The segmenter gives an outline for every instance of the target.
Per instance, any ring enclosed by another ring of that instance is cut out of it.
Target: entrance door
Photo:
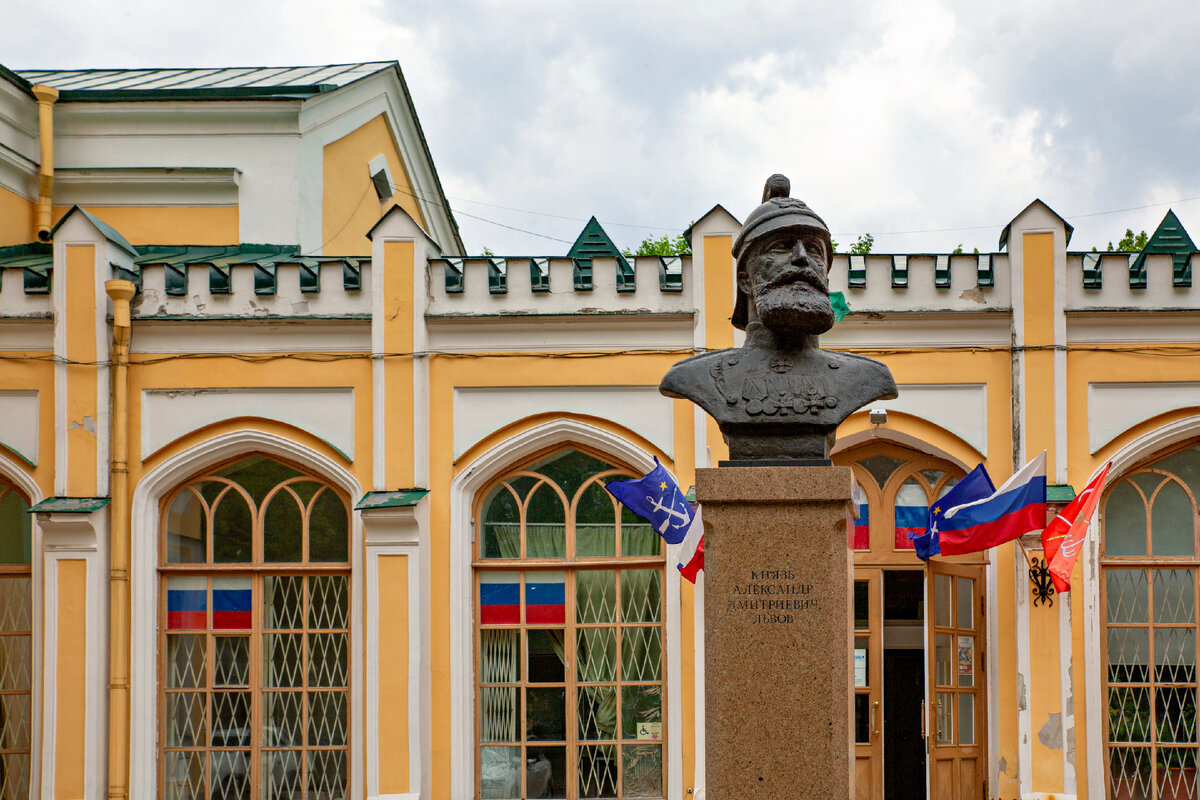
[[[983,725],[985,705],[983,598],[984,577],[982,566],[948,563],[939,559],[930,559],[927,572],[928,622],[927,653],[928,657],[927,740],[929,755],[930,796],[946,800],[975,800],[986,797],[986,769]]]
[[[856,568],[854,590],[855,787],[856,800],[882,800],[883,793],[882,748],[882,666],[883,660],[882,637],[882,573],[879,569]]]

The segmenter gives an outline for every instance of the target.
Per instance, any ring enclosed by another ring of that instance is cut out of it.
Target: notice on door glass
[[[969,636],[958,636],[958,653],[957,657],[958,665],[958,674],[961,676],[973,676],[973,638]]]
[[[854,655],[854,665],[855,687],[865,687],[868,685],[867,680],[867,652],[866,648],[855,648]]]

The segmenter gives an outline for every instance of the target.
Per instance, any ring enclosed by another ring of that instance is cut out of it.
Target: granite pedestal
[[[706,537],[704,591],[705,633],[706,786],[708,800],[850,800],[852,793],[852,566],[847,527],[852,481],[849,467],[725,467],[697,471],[696,496],[702,506]]]

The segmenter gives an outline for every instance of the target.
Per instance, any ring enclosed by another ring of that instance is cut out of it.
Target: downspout
[[[36,222],[37,226],[37,238],[44,242],[50,241],[54,176],[53,119],[53,106],[59,96],[59,91],[55,88],[39,84],[31,87],[38,104],[39,135],[41,150],[39,193]]]
[[[128,494],[128,381],[129,347],[131,335],[130,301],[135,292],[135,284],[125,280],[110,280],[105,283],[106,292],[113,303],[111,455],[110,496],[110,621],[108,705],[109,719],[108,748],[108,800],[128,800],[129,722],[130,587],[129,582],[131,533]]]

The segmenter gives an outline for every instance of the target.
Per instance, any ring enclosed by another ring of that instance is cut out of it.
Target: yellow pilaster
[[[1054,234],[1050,232],[1023,233],[1022,291],[1024,355],[1021,407],[1024,415],[1024,457],[1026,461],[1045,449],[1047,453],[1047,474],[1053,484],[1057,459],[1067,457],[1055,450],[1055,404],[1056,400],[1054,335],[1057,306],[1054,255]],[[1030,724],[1032,786],[1037,791],[1062,791],[1064,782],[1060,733],[1051,725],[1047,728],[1046,745],[1040,734],[1055,714],[1062,721],[1058,606],[1030,605],[1028,641],[1030,672],[1026,679]]]
[[[384,361],[384,377],[387,401],[385,415],[385,465],[386,486],[390,489],[414,487],[414,456],[413,439],[414,409],[413,360],[408,357],[390,357]],[[391,354],[412,352],[414,337],[413,303],[414,245],[413,241],[387,241],[384,246],[384,351]]]
[[[735,289],[732,251],[732,235],[705,236],[702,240],[704,271],[705,346],[710,349],[728,348],[734,346],[734,329],[730,320],[734,304]],[[706,416],[707,441],[711,451],[711,460],[713,465],[728,458],[728,450],[715,419]]]
[[[67,366],[65,393],[67,416],[67,496],[88,497],[97,496],[98,419],[97,380],[98,343],[96,333],[96,312],[95,247],[91,245],[67,245],[65,249],[65,355],[72,363]]]
[[[88,712],[86,697],[86,666],[88,662],[86,635],[87,605],[86,601],[87,563],[81,559],[62,559],[57,562],[57,607],[55,654],[56,666],[55,736],[54,755],[54,800],[75,800],[85,795],[86,717]]]
[[[403,794],[410,791],[409,736],[409,580],[408,555],[379,556],[378,572],[379,646],[379,664],[387,666],[379,671],[379,789],[381,794]]]

